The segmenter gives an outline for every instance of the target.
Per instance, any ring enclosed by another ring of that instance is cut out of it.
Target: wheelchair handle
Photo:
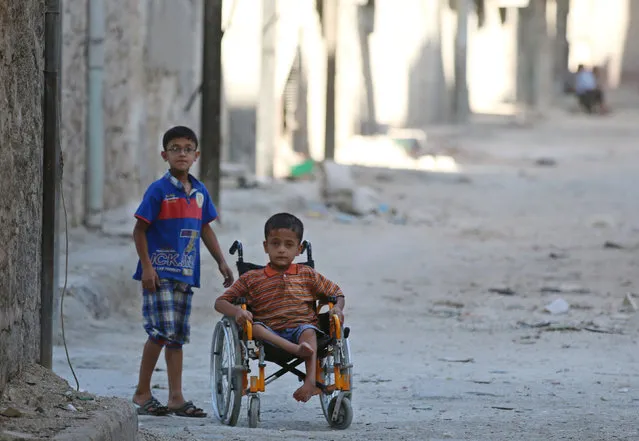
[[[242,244],[239,240],[235,240],[229,250],[229,254],[234,255],[237,251],[238,255],[238,261],[243,261],[243,248]]]
[[[312,261],[312,248],[311,243],[306,240],[305,239],[302,243],[302,253],[306,252],[308,261]]]

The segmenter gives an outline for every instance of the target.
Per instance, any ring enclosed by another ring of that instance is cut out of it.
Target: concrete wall
[[[197,94],[190,108],[185,107],[200,84],[201,70],[202,0],[107,0],[106,4],[105,75],[104,95],[106,167],[105,209],[115,208],[140,197],[147,185],[163,173],[166,167],[159,154],[161,136],[168,127],[177,124],[186,124],[199,131],[200,100]],[[226,127],[223,131],[224,158],[253,166],[255,143],[256,113],[260,74],[261,12],[260,2],[252,0],[224,2],[223,26],[228,26],[223,45],[223,66]],[[64,5],[62,136],[62,146],[65,159],[64,188],[71,226],[81,224],[84,214],[84,204],[87,104],[86,99],[87,0],[65,0]],[[298,44],[302,46],[309,79],[309,130],[312,134],[311,151],[320,153],[323,140],[323,63],[321,38],[313,0],[280,0],[280,14],[276,25],[282,37],[278,48],[277,85],[280,95]]]
[[[112,208],[138,198],[145,187],[162,173],[164,165],[159,156],[159,138],[168,126],[178,123],[199,127],[199,98],[186,111],[185,106],[200,80],[201,34],[201,0],[109,0],[107,4],[106,64],[104,97],[107,161],[105,208]],[[421,127],[450,118],[453,63],[453,44],[457,18],[447,1],[415,0],[378,0],[372,23],[355,1],[340,1],[339,45],[337,57],[337,146],[373,122],[382,127]],[[260,85],[262,12],[261,3],[253,0],[224,1],[223,70],[226,126],[223,135],[224,159],[253,166],[255,161],[256,113]],[[307,91],[306,102],[307,149],[315,160],[323,159],[326,68],[321,27],[314,0],[279,0],[276,27],[279,35],[277,53],[276,96],[281,97],[289,70],[299,47]],[[64,1],[63,146],[66,162],[64,184],[72,225],[82,221],[84,203],[86,128],[86,76],[87,0]],[[489,14],[489,23],[479,31],[471,17],[469,50],[470,96],[475,107],[500,100],[512,92],[511,31],[505,30],[496,18],[496,9]],[[276,161],[288,156],[290,147],[284,141],[276,147]],[[489,64],[485,62],[486,51],[494,55]],[[281,111],[281,102],[274,102],[274,112]]]
[[[449,0],[377,0],[372,32],[368,36],[362,35],[362,22],[366,17],[355,2],[341,2],[340,39],[338,53],[338,141],[343,142],[354,134],[360,133],[374,108],[378,128],[383,132],[386,127],[407,128],[423,128],[433,124],[450,122],[452,115],[452,92],[454,85],[454,44],[457,27],[457,13],[451,9]],[[501,23],[498,7],[492,2],[487,2],[484,21],[480,27],[475,12],[469,14],[467,55],[468,59],[467,78],[471,108],[481,111],[502,102],[514,100],[516,83],[516,19]],[[370,68],[366,67],[365,54],[362,50],[365,44],[369,45]],[[366,75],[371,76],[372,89],[367,88]]]
[[[161,175],[164,165],[159,155],[161,136],[168,127],[180,123],[199,128],[199,112],[185,110],[188,99],[199,84],[200,69],[201,0],[109,0],[105,2],[106,16],[104,107],[106,183],[104,204],[106,209],[115,208],[138,198],[147,185]],[[82,222],[84,214],[85,163],[87,139],[86,127],[87,95],[86,85],[87,15],[87,0],[65,0],[63,19],[62,123],[61,134],[65,167],[63,181],[70,223],[76,225]]]
[[[568,27],[568,38],[571,50],[570,57],[570,66],[573,70],[581,63],[588,65],[601,65],[605,67],[608,81],[610,87],[617,87],[621,82],[639,84],[639,3],[634,0],[608,0],[604,2],[599,2],[583,0],[571,0]]]
[[[225,34],[223,44],[223,67],[225,102],[228,114],[228,138],[230,146],[228,158],[232,161],[244,163],[252,167],[255,163],[256,123],[261,71],[262,11],[262,3],[251,0],[237,0],[226,4],[234,3],[235,10],[229,27]],[[277,28],[278,38],[276,74],[276,96],[281,97],[290,68],[299,46],[308,86],[308,113],[309,149],[313,157],[321,160],[323,153],[324,102],[325,72],[324,48],[319,20],[315,10],[315,0],[279,0],[277,4],[278,18],[272,25]],[[277,112],[282,103],[276,102],[272,106]]]
[[[14,0],[0,2],[0,107],[0,138],[3,144],[0,150],[0,159],[4,172],[0,178],[3,190],[0,194],[0,241],[3,245],[0,250],[0,393],[10,377],[18,372],[24,364],[37,361],[39,354],[39,323],[41,215],[42,191],[41,177],[42,167],[42,112],[44,29],[44,0]]]

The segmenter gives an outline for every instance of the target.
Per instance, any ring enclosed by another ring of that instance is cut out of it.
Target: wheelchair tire
[[[349,377],[349,383],[352,389],[345,393],[345,399],[349,399],[349,407],[352,400],[352,390],[353,386],[352,377],[352,361],[350,347],[348,338],[344,338],[343,341],[341,357],[342,364],[347,367],[342,368],[342,375],[345,375]],[[330,409],[330,404],[336,398],[340,391],[336,390],[329,394],[320,393],[319,396],[323,413],[329,425],[333,426],[333,423],[331,419],[332,412]],[[334,382],[333,359],[333,355],[329,355],[321,361],[321,370],[322,382],[325,384],[331,384]]]
[[[211,350],[210,379],[212,406],[216,417],[224,424],[231,426],[236,426],[241,409],[242,389],[242,375],[244,370],[241,345],[237,325],[229,317],[224,317],[217,324],[213,334]]]
[[[249,428],[257,428],[260,417],[260,400],[258,396],[252,396],[249,401],[248,420]]]
[[[333,421],[332,418],[329,418],[329,424],[332,428],[340,430],[344,430],[351,426],[353,416],[353,412],[351,403],[348,398],[344,397],[342,400],[338,413],[337,419]],[[330,402],[328,408],[329,416],[333,413],[337,399],[335,396]]]

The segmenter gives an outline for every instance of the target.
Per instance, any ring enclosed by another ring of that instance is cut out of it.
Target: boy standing
[[[225,261],[216,236],[209,224],[217,217],[217,212],[204,185],[189,174],[190,167],[199,157],[197,137],[191,129],[179,125],[164,133],[162,158],[169,163],[169,171],[160,179],[151,184],[135,214],[137,221],[133,232],[133,236],[139,259],[134,279],[141,281],[143,290],[143,309],[144,325],[148,338],[143,351],[138,384],[132,401],[138,406],[138,413],[157,416],[173,413],[179,416],[194,417],[205,417],[206,413],[190,401],[186,401],[182,393],[182,371],[183,357],[182,346],[189,341],[190,330],[189,319],[191,309],[192,287],[200,287],[200,237],[216,261],[224,280],[224,286],[229,287],[233,281],[233,273]],[[151,378],[162,348],[165,348],[169,391],[167,407],[163,405],[151,394]]]
[[[215,301],[215,309],[224,315],[234,317],[239,326],[244,326],[247,321],[253,323],[253,338],[265,341],[304,359],[306,374],[304,384],[292,394],[296,400],[305,402],[319,392],[315,384],[316,374],[317,332],[322,332],[318,327],[318,316],[315,307],[316,301],[321,297],[334,296],[338,299],[331,313],[338,316],[343,324],[344,296],[339,286],[306,265],[294,264],[293,260],[303,251],[301,245],[304,228],[302,222],[296,217],[287,213],[281,213],[273,216],[266,222],[264,248],[269,257],[269,263],[265,268],[246,272],[221,296]],[[247,311],[231,303],[236,299],[244,296],[252,312]]]

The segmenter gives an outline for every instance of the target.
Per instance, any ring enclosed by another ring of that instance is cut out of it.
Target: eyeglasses
[[[192,147],[185,147],[171,146],[167,148],[167,151],[171,153],[175,153],[179,154],[184,153],[188,155],[189,154],[193,154],[196,150],[196,148]]]

